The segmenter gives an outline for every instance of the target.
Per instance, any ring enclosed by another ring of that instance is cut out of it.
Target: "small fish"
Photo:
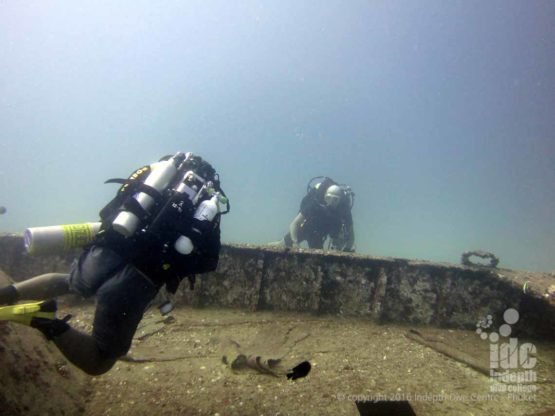
[[[247,359],[246,355],[242,354],[239,354],[232,362],[230,367],[234,370],[239,370],[247,367]],[[226,363],[228,358],[224,356],[224,363]]]
[[[234,370],[239,370],[243,369],[248,368],[255,370],[263,374],[269,374],[277,377],[278,375],[275,371],[275,367],[280,363],[281,359],[271,359],[265,360],[259,356],[251,355],[247,356],[243,354],[239,354],[233,361],[231,364],[231,368]],[[227,364],[227,357],[223,356],[223,362]]]
[[[291,369],[289,373],[287,373],[287,379],[296,380],[296,379],[306,377],[309,373],[311,369],[311,364],[307,361],[303,361],[292,369]]]
[[[264,360],[259,356],[254,356],[252,355],[247,358],[247,363],[246,363],[248,367],[257,371],[264,374],[269,374],[278,377],[278,374],[274,371],[274,367],[281,361],[278,359],[274,359]]]
[[[7,211],[7,210],[4,206],[0,206],[0,215],[2,215],[6,213]]]

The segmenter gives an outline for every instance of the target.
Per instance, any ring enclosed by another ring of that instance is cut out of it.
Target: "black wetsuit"
[[[298,242],[307,241],[309,248],[322,249],[327,236],[334,238],[338,237],[344,224],[346,232],[352,232],[353,226],[352,216],[350,207],[345,199],[341,204],[335,208],[331,208],[326,205],[323,199],[324,189],[319,192],[308,193],[303,199],[300,208],[300,213],[306,218],[298,231]],[[285,237],[285,245],[290,247],[293,243],[289,232]]]
[[[145,239],[136,238],[125,239],[111,229],[111,223],[119,211],[121,201],[117,201],[118,196],[101,211],[103,230],[92,245],[84,250],[79,258],[72,266],[69,279],[70,289],[84,297],[96,295],[97,301],[92,334],[102,354],[107,358],[117,358],[126,354],[130,348],[133,337],[146,309],[163,285],[175,291],[179,283],[184,277],[214,270],[218,263],[220,247],[219,216],[209,224],[194,224],[198,228],[203,228],[198,238],[193,239],[195,249],[190,255],[181,255],[164,244],[168,238],[173,242],[177,236],[176,230],[183,230],[183,224],[179,224],[179,218],[174,218],[162,227],[163,231],[171,233],[162,239],[158,234]]]
[[[70,289],[84,297],[96,296],[97,303],[93,325],[92,335],[97,343],[99,349],[106,358],[117,358],[126,354],[130,348],[133,337],[147,307],[157,294],[161,286],[148,278],[114,251],[106,247],[92,246],[84,252],[74,264],[70,273]]]

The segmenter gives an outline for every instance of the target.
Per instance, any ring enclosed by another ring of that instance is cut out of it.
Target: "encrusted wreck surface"
[[[551,275],[475,266],[463,266],[307,250],[292,250],[246,245],[224,245],[217,271],[200,277],[193,292],[184,281],[173,301],[178,306],[169,316],[161,317],[155,306],[148,310],[135,336],[129,355],[121,359],[111,371],[101,377],[88,377],[70,364],[52,343],[46,343],[41,334],[31,328],[5,321],[0,323],[0,372],[4,382],[0,391],[0,414],[33,416],[56,414],[92,416],[112,414],[125,415],[189,415],[331,414],[350,416],[360,415],[355,400],[408,401],[417,415],[500,414],[520,416],[553,410],[553,343],[532,337],[554,340],[554,307],[543,294],[555,281]],[[510,307],[518,310],[520,320],[512,326],[519,343],[536,347],[533,383],[508,385],[530,389],[516,395],[509,390],[491,390],[492,386],[508,387],[491,380],[491,342],[477,333],[477,320],[487,316],[496,324],[486,332],[492,336],[503,319],[503,312]],[[0,286],[49,271],[67,271],[79,250],[56,256],[31,257],[25,254],[21,236],[2,236],[0,246]],[[80,331],[91,332],[95,306],[76,297],[61,297],[60,315],[73,314],[71,324]],[[278,375],[263,374],[252,369],[235,370],[228,363],[240,353],[248,357],[279,358],[282,367]],[[304,360],[310,360],[313,369],[308,377],[294,381],[286,380],[283,371]],[[445,330],[438,327],[461,328]]]
[[[490,315],[501,323],[505,309],[514,308],[519,312],[520,318],[514,329],[525,335],[547,339],[555,339],[555,306],[545,295],[549,286],[555,283],[554,275],[479,266],[467,266],[392,258],[385,258],[347,253],[326,252],[321,250],[289,249],[262,246],[227,244],[222,247],[219,267],[215,272],[200,276],[192,293],[184,281],[176,296],[176,302],[197,307],[221,307],[253,310],[269,310],[338,315],[349,317],[366,317],[380,323],[404,323],[442,327],[473,328],[480,317]],[[79,252],[69,252],[56,256],[30,256],[25,254],[21,235],[0,236],[0,267],[16,280],[22,280],[37,274],[49,271],[66,271]]]

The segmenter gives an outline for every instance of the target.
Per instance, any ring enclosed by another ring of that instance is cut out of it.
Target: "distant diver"
[[[339,184],[329,177],[319,176],[310,180],[307,186],[307,193],[303,198],[300,205],[300,210],[289,226],[289,231],[282,240],[282,245],[289,247],[297,247],[305,240],[310,248],[323,249],[325,242],[329,235],[329,249],[338,251],[355,252],[354,244],[355,238],[351,211],[354,204],[354,193],[348,185]]]

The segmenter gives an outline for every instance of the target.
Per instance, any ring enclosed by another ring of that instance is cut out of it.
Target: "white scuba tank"
[[[220,211],[219,205],[220,193],[215,193],[210,199],[202,201],[197,208],[193,217],[194,218],[200,221],[207,221],[211,222]],[[184,255],[189,254],[194,250],[194,245],[189,237],[182,235],[175,241],[174,246],[176,251]]]
[[[219,200],[220,194],[216,192],[211,198],[204,201],[200,204],[194,214],[194,218],[201,221],[212,221],[218,213],[220,211],[219,206]]]
[[[194,201],[197,196],[205,183],[205,180],[196,174],[192,171],[187,171],[184,175],[180,183],[176,188],[176,192],[183,194],[186,194],[191,201]]]
[[[177,172],[179,158],[184,155],[179,153],[168,160],[154,163],[152,171],[145,180],[144,184],[160,192],[167,187]],[[136,215],[128,211],[122,211],[115,219],[112,224],[114,230],[126,237],[133,235],[139,226],[140,220]],[[154,198],[143,192],[139,192],[133,196],[142,208],[148,212],[154,204]]]
[[[32,255],[60,253],[66,250],[81,247],[91,242],[95,236],[99,232],[101,225],[100,221],[92,223],[70,224],[63,225],[27,228],[24,232],[24,245],[27,253]]]

